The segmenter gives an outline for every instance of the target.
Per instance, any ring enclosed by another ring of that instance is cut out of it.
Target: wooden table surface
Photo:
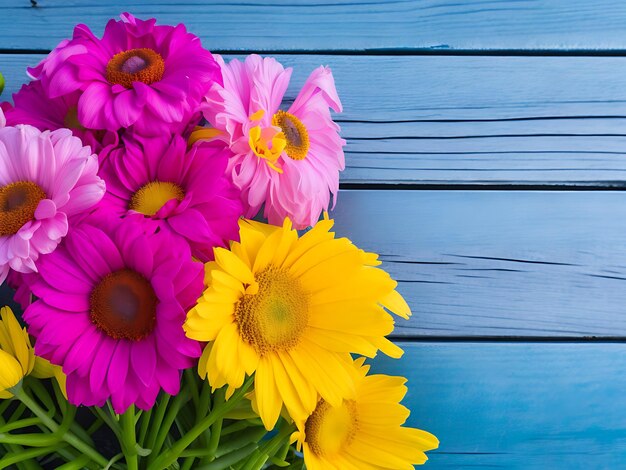
[[[346,112],[336,117],[347,140],[347,166],[335,215],[339,234],[351,237],[360,247],[381,253],[384,265],[397,279],[415,314],[409,322],[399,322],[395,339],[407,350],[402,360],[378,359],[375,370],[408,376],[410,391],[405,402],[412,410],[410,424],[434,432],[441,440],[440,450],[430,453],[429,468],[623,469],[626,455],[626,111],[626,3],[622,0],[326,0],[165,1],[147,0],[0,0],[0,69],[7,79],[6,99],[26,80],[25,66],[34,64],[81,21],[100,34],[107,19],[125,11],[171,24],[182,22],[202,38],[204,47],[231,57],[252,52],[273,55],[295,69],[289,94],[292,99],[310,71],[319,64],[331,65]]]

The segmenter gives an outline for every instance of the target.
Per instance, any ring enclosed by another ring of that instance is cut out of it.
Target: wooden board
[[[336,231],[340,236],[348,236],[361,248],[381,254],[383,265],[399,283],[399,289],[413,309],[411,321],[397,319],[396,338],[445,338],[499,337],[626,338],[626,192],[460,191],[342,191],[335,211]]]
[[[183,3],[143,0],[95,2],[91,0],[4,0],[0,5],[0,31],[4,31],[1,47],[15,49],[46,49],[70,34],[75,23],[86,22],[99,34],[107,20],[123,11],[130,11],[141,18],[157,16],[162,23],[184,22],[213,49],[240,50],[392,50],[404,52],[416,51],[497,50],[613,50],[626,48],[626,3],[619,0],[599,0],[592,2],[581,0],[542,0],[469,0],[458,2],[442,0],[364,0],[360,1],[344,0],[312,3],[306,0],[286,2],[263,0],[253,0],[242,2],[207,2],[203,0],[189,0]]]
[[[342,176],[343,183],[436,184],[468,184],[599,185],[623,187],[626,179],[626,58],[570,57],[380,57],[312,55],[281,55],[278,59],[295,69],[287,101],[294,98],[310,71],[321,64],[332,66],[345,110],[337,119],[347,140],[347,169]],[[0,70],[6,77],[7,87],[2,99],[7,99],[27,80],[25,66],[35,64],[44,56],[38,55],[0,55]]]
[[[351,238],[359,247],[382,254],[383,264],[400,283],[401,290],[415,314],[409,322],[398,320],[396,335],[413,337],[524,336],[572,337],[593,336],[626,336],[626,201],[626,192],[476,191],[343,191],[334,212],[337,233]]]
[[[408,377],[409,391],[405,402],[413,412],[408,422],[413,426],[428,430],[439,436],[441,443],[439,450],[430,453],[427,469],[492,468],[523,469],[622,469],[626,452],[626,406],[622,397],[626,384],[623,372],[626,368],[626,344],[435,343],[431,344],[402,343],[406,356],[396,361],[380,357],[374,370]]]

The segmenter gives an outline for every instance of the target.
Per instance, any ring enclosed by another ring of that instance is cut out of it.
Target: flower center
[[[106,275],[93,290],[90,296],[90,319],[101,330],[114,339],[124,339],[134,341],[138,341],[146,337],[155,329],[157,298],[149,281],[137,272],[127,269],[123,269]]]
[[[158,53],[151,49],[147,48],[139,48],[121,52],[113,56],[109,61],[106,68],[106,78],[109,83],[114,84],[119,84],[127,88],[132,88],[132,83],[136,81],[142,82],[146,84],[150,84],[161,80],[164,74],[165,66],[163,59]]]
[[[284,111],[280,110],[272,117],[272,124],[281,128],[286,140],[286,144],[285,151],[289,157],[295,160],[303,160],[307,155],[309,148],[309,138],[307,130],[303,123],[295,116]]]
[[[132,196],[129,205],[129,209],[149,216],[153,216],[170,200],[175,199],[179,202],[183,200],[185,193],[181,187],[174,183],[168,182],[155,181],[144,185],[136,192]]]
[[[256,126],[249,130],[249,143],[250,147],[257,156],[265,160],[268,165],[277,172],[282,173],[278,160],[285,148],[287,142],[283,133],[277,131],[271,127],[263,128]]]
[[[288,272],[270,265],[264,270],[256,274],[255,278],[258,284],[258,292],[254,294],[245,294],[236,305],[235,318],[239,328],[240,334],[244,340],[253,346],[260,355],[279,350],[288,350],[298,344],[300,338],[308,322],[309,298],[303,290],[298,280],[291,277]]]
[[[12,235],[18,232],[23,225],[34,218],[34,215],[40,201],[47,197],[44,191],[35,183],[24,181],[12,183],[0,188],[0,236]]]
[[[331,456],[338,453],[344,448],[349,445],[354,438],[358,429],[358,418],[355,401],[345,400],[340,407],[333,407],[322,399],[318,403],[316,408],[305,424],[305,428],[306,440],[312,452],[319,457],[326,456]]]

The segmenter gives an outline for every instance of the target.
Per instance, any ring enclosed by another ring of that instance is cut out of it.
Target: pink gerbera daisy
[[[0,283],[4,281],[10,268],[23,273],[36,272],[39,255],[53,252],[68,230],[68,217],[78,214],[95,205],[102,197],[105,191],[104,182],[97,176],[98,164],[96,156],[66,129],[43,132],[31,126],[21,126],[0,128]]]
[[[243,63],[235,59],[226,65],[221,57],[216,57],[222,68],[224,86],[214,85],[207,96],[207,103],[204,107],[204,115],[213,127],[226,133],[229,144],[235,155],[230,161],[229,171],[235,184],[242,190],[242,197],[248,208],[246,216],[253,217],[265,203],[265,215],[271,224],[280,224],[288,216],[298,229],[315,224],[323,210],[329,209],[331,192],[336,198],[339,181],[339,172],[345,168],[343,148],[345,141],[338,136],[339,127],[331,118],[329,107],[338,112],[342,110],[330,68],[320,67],[310,75],[296,99],[287,111],[279,109],[291,75],[291,69],[286,69],[274,59],[250,55]],[[202,138],[208,131],[197,131],[195,138]]]
[[[107,184],[107,191],[102,204],[120,215],[131,213],[141,213],[161,225],[165,225],[187,240],[195,257],[203,261],[212,259],[214,246],[224,246],[238,237],[238,219],[244,213],[238,190],[225,175],[226,166],[231,152],[223,142],[203,142],[195,145],[188,150],[186,140],[177,135],[172,137],[148,138],[128,136],[123,139],[124,146],[107,150],[101,154],[102,164],[100,174]]]
[[[84,145],[88,145],[97,153],[106,145],[116,145],[118,138],[117,133],[109,131],[87,129],[78,121],[77,108],[80,92],[76,92],[56,98],[50,98],[46,93],[41,81],[36,80],[22,86],[20,90],[13,95],[13,107],[7,103],[3,104],[8,125],[14,126],[18,124],[29,124],[41,130],[54,130],[62,128],[69,128],[73,134],[81,139]]]
[[[75,28],[73,38],[60,44],[42,63],[29,71],[34,78],[40,79],[50,97],[54,98],[80,91],[77,108],[78,119],[86,128],[116,130],[133,126],[135,130],[145,135],[157,135],[168,129],[184,127],[198,109],[202,97],[215,81],[221,83],[220,68],[209,51],[202,48],[199,38],[187,32],[184,25],[173,26],[155,25],[156,19],[142,21],[125,12],[119,21],[111,20],[106,26],[102,39],[97,39],[86,25],[79,25]]]
[[[164,230],[147,232],[142,218],[136,216],[122,219],[93,214],[72,230],[57,251],[41,258],[39,274],[27,277],[31,288],[38,299],[23,313],[31,334],[36,338],[36,354],[62,366],[67,378],[68,400],[75,405],[101,406],[110,398],[116,413],[122,413],[133,403],[146,410],[152,407],[161,388],[171,395],[178,394],[180,387],[180,370],[191,367],[201,352],[200,344],[186,338],[182,327],[186,311],[203,291],[203,264],[192,261],[188,246],[179,238]]]

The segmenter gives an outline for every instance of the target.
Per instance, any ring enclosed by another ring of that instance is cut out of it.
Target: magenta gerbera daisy
[[[116,413],[122,413],[133,403],[143,409],[152,408],[160,388],[173,395],[180,391],[180,370],[191,367],[201,352],[200,344],[186,338],[182,327],[186,311],[202,292],[203,264],[193,261],[187,244],[167,231],[147,231],[142,217],[117,218],[94,214],[72,230],[57,251],[41,259],[39,274],[28,278],[31,289],[38,299],[23,313],[31,334],[36,338],[36,354],[62,366],[67,378],[68,399],[72,404],[101,406],[110,398]]]
[[[242,197],[247,206],[246,217],[253,217],[265,203],[265,215],[272,224],[280,224],[288,216],[298,229],[313,225],[323,211],[329,208],[331,194],[336,197],[339,183],[339,173],[345,166],[343,148],[345,142],[338,134],[339,126],[331,119],[329,107],[338,112],[342,110],[330,69],[324,66],[314,70],[291,106],[286,110],[279,109],[291,75],[291,69],[286,69],[274,59],[250,55],[243,63],[236,59],[227,64],[218,56],[224,80],[223,86],[215,84],[208,94],[203,113],[213,127],[224,132],[235,155],[230,162],[229,171],[235,184],[242,190]],[[206,131],[196,131],[194,139],[201,139]]]
[[[184,127],[197,110],[202,97],[214,82],[222,83],[220,69],[210,52],[202,48],[199,38],[187,32],[184,25],[173,26],[157,25],[154,19],[142,21],[125,12],[119,21],[112,20],[107,23],[102,39],[97,38],[86,25],[77,25],[71,40],[62,42],[39,66],[28,70],[33,77],[41,80],[49,95],[53,98],[80,91],[77,109],[78,119],[86,128],[116,130],[133,126],[135,130],[145,135],[157,135],[172,128]]]
[[[84,211],[95,205],[103,196],[105,189],[104,182],[97,176],[98,164],[96,155],[67,129],[43,132],[31,126],[21,126],[0,128],[0,283],[4,281],[10,269],[24,273],[36,272],[39,255],[52,252],[68,232],[68,218]]]
[[[13,95],[13,106],[3,102],[7,124],[13,126],[20,124],[29,124],[41,130],[56,130],[62,128],[69,128],[74,135],[80,138],[84,145],[89,145],[96,154],[106,145],[116,145],[118,140],[117,133],[103,130],[92,130],[85,127],[78,121],[77,108],[80,92],[76,92],[56,98],[50,98],[45,91],[41,81],[36,80],[22,86],[20,90]]]
[[[201,142],[188,149],[186,140],[177,135],[172,137],[148,138],[128,136],[123,139],[123,146],[105,150],[101,155],[102,164],[100,174],[107,184],[107,191],[102,204],[119,215],[139,213],[181,235],[190,245],[193,256],[203,261],[212,259],[214,246],[224,246],[238,237],[238,220],[243,212],[239,191],[224,174],[231,151],[221,142]]]

